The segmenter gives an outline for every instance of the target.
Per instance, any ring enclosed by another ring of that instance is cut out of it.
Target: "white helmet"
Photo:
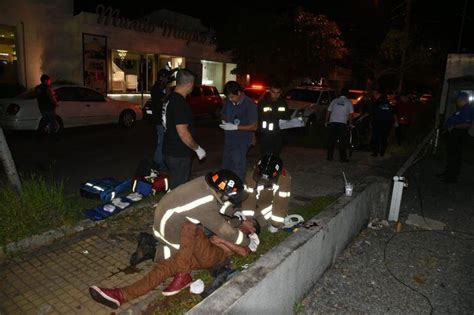
[[[304,218],[300,215],[296,214],[292,214],[285,217],[283,226],[281,227],[284,229],[292,229],[300,225],[304,222]]]

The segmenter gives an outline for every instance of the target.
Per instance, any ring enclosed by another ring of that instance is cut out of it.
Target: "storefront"
[[[153,13],[140,20],[133,20],[122,17],[119,11],[102,5],[97,6],[96,13],[83,12],[73,15],[73,0],[62,0],[37,1],[31,0],[19,1],[5,0],[0,3],[0,11],[5,13],[0,16],[0,83],[14,84],[18,83],[30,89],[38,84],[41,73],[47,73],[59,82],[85,85],[108,94],[140,94],[149,92],[156,79],[157,71],[169,63],[174,67],[188,68],[197,75],[197,83],[216,86],[221,92],[225,81],[237,79],[231,72],[237,66],[231,63],[230,55],[216,52],[212,41],[213,35],[198,19],[167,10],[161,10]]]

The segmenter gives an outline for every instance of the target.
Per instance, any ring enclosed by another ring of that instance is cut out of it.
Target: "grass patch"
[[[22,194],[18,195],[6,182],[0,182],[0,246],[4,246],[9,243],[13,242],[63,226],[73,226],[85,218],[83,214],[84,210],[96,207],[102,203],[98,200],[82,198],[77,194],[66,194],[64,190],[64,185],[63,181],[47,180],[43,177],[32,174],[23,178],[22,183]],[[147,202],[157,203],[164,194],[158,194],[146,198]]]
[[[150,305],[149,310],[154,310],[155,314],[168,315],[183,314],[196,305],[202,300],[200,296],[190,294],[187,289],[175,296],[169,297],[158,297],[155,302]],[[261,242],[257,252],[246,257],[232,257],[233,269],[241,270],[243,266],[248,265],[254,262],[261,256],[280,243],[294,233],[282,231],[272,234],[265,230],[259,235]],[[318,197],[306,205],[295,210],[291,213],[299,214],[303,216],[305,220],[308,220],[320,212],[329,205],[336,200],[336,197],[330,196]],[[208,270],[203,270],[198,272],[194,275],[194,279],[202,279],[207,287],[212,283],[213,279]]]
[[[80,220],[82,216],[82,210],[91,204],[89,200],[84,200],[79,197],[75,198],[71,196],[67,197],[64,193],[64,185],[62,181],[56,182],[49,182],[43,178],[35,175],[30,175],[23,179],[23,191],[20,197],[8,184],[2,183],[0,190],[0,246],[33,235],[46,231],[52,228],[73,224]]]

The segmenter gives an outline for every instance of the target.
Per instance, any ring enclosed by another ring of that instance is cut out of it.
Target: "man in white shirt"
[[[328,127],[328,143],[327,160],[330,161],[333,159],[333,155],[336,143],[339,139],[339,144],[340,158],[341,162],[348,162],[347,155],[348,134],[347,123],[348,121],[350,126],[352,126],[353,105],[350,99],[347,98],[348,90],[346,87],[341,90],[341,96],[333,100],[329,106],[326,115],[326,121],[325,126]]]

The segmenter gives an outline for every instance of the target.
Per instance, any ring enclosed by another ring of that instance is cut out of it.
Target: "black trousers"
[[[262,132],[259,139],[260,145],[260,149],[261,155],[270,154],[272,154],[276,156],[280,156],[283,146],[283,142],[284,142],[282,133],[276,132],[273,133],[269,132]]]
[[[460,172],[461,167],[462,163],[462,159],[463,149],[466,143],[468,135],[468,129],[454,129],[449,132],[447,140],[447,165],[445,173],[447,178],[452,179],[456,179]]]
[[[166,168],[169,173],[169,188],[172,189],[176,188],[176,187],[189,181],[190,176],[191,172],[191,163],[192,165],[191,157],[176,157],[164,155],[164,161]]]
[[[403,144],[404,141],[405,143],[407,132],[410,126],[411,125],[405,124],[400,124],[395,130],[396,134],[397,142],[399,146]]]
[[[334,152],[335,147],[338,140],[339,140],[339,144],[340,160],[347,160],[347,156],[348,134],[347,125],[343,123],[333,123],[328,124],[328,144],[327,159],[332,160]]]
[[[375,121],[374,124],[373,132],[374,148],[374,153],[377,154],[384,155],[387,147],[388,137],[390,133],[392,125],[392,121]]]

